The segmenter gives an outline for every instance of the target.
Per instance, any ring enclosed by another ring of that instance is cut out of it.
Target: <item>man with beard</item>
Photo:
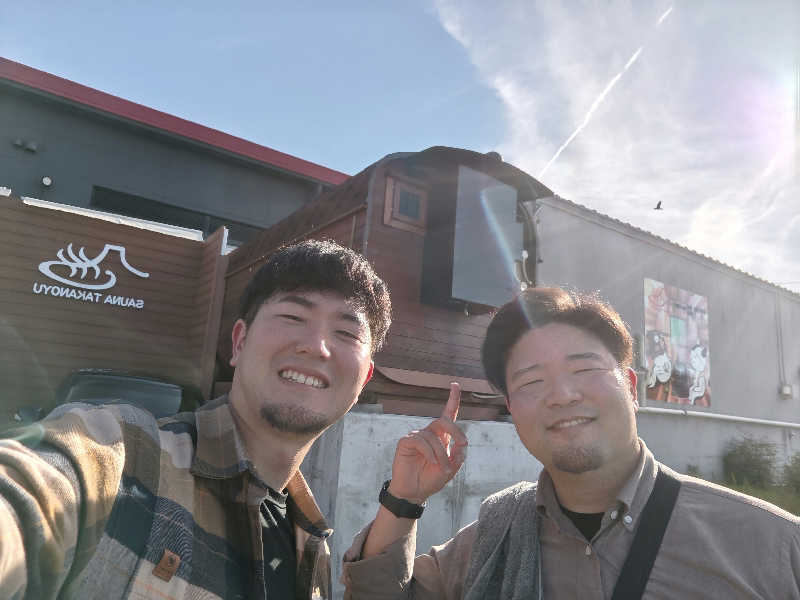
[[[326,539],[331,533],[298,467],[318,436],[352,407],[373,371],[372,356],[382,345],[390,322],[391,307],[387,287],[361,255],[333,243],[309,241],[278,250],[253,278],[242,296],[239,317],[232,330],[234,376],[230,393],[194,411],[159,420],[130,405],[92,407],[85,405],[64,409],[0,442],[0,598],[249,598],[330,598],[330,566]]]
[[[523,482],[490,496],[482,505],[477,521],[458,532],[454,538],[415,558],[416,519],[425,500],[440,490],[462,464],[466,442],[454,422],[458,401],[454,393],[443,415],[423,431],[413,432],[398,442],[390,481],[380,496],[382,504],[374,521],[359,533],[344,559],[343,579],[349,599],[514,600],[545,598],[800,598],[800,519],[770,504],[698,479],[678,474],[657,461],[637,434],[636,374],[632,369],[632,339],[618,313],[595,298],[552,288],[530,288],[498,311],[488,328],[481,359],[489,382],[504,394],[521,442],[545,466],[536,484]]]

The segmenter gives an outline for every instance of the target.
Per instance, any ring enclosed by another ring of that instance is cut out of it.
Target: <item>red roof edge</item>
[[[348,178],[347,174],[310,162],[240,138],[115,96],[4,58],[0,56],[0,78],[60,97],[105,112],[209,145],[307,178],[334,185],[338,185]]]

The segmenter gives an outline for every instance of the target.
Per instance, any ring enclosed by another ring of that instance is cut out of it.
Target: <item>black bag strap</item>
[[[612,600],[633,600],[641,598],[647,583],[675,504],[680,488],[680,481],[660,468],[653,489],[640,517],[639,524],[632,545],[617,581],[612,596]]]

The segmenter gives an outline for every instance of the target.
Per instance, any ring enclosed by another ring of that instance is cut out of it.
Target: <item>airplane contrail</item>
[[[597,98],[593,102],[585,116],[583,121],[562,145],[538,175],[540,179],[548,169],[572,141],[588,124],[593,114],[607,95],[616,84],[622,76],[636,60],[644,48],[640,46],[634,53],[620,72],[614,76]]]
[[[587,112],[583,121],[561,146],[540,172],[538,176],[540,179],[549,168],[572,141],[588,124],[593,114],[611,90],[616,84],[625,72],[636,62],[644,47],[640,46],[632,55],[621,71],[614,76],[599,95],[594,101]],[[673,9],[671,5],[661,16],[658,21],[656,27],[660,26],[662,22],[666,19]]]
[[[638,58],[644,47],[640,47],[631,57],[628,61],[623,69],[623,72],[629,68]]]

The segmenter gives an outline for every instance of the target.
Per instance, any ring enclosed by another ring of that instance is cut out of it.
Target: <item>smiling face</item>
[[[626,464],[637,459],[639,450],[635,418],[636,408],[636,377],[632,370],[619,368],[613,356],[595,336],[574,326],[558,323],[551,323],[525,333],[512,348],[506,366],[506,378],[509,394],[509,407],[520,439],[527,448],[552,474],[556,471],[578,474],[603,468],[621,461]]]
[[[233,327],[233,353],[230,364],[236,368],[229,399],[234,409],[243,420],[251,424],[263,423],[276,430],[301,436],[315,436],[344,415],[354,404],[372,372],[370,329],[363,311],[355,309],[339,294],[327,292],[278,292],[262,304],[249,327],[240,319]]]

